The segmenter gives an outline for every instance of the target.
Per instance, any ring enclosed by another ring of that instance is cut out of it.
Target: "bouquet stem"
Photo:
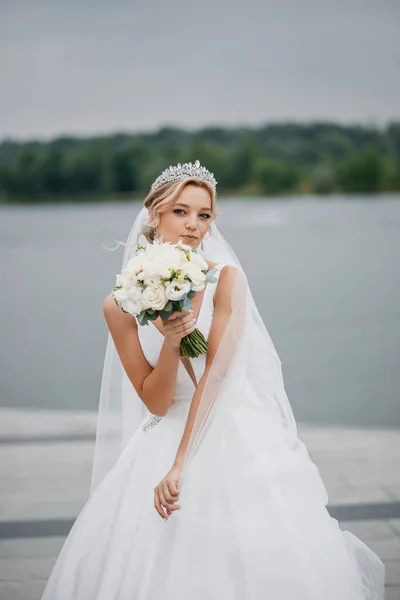
[[[183,357],[194,358],[206,353],[208,349],[208,344],[202,333],[196,328],[195,330],[186,336],[181,340],[180,347]]]

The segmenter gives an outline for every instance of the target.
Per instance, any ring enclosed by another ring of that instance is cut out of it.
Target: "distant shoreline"
[[[391,200],[396,201],[400,200],[400,190],[398,191],[367,193],[340,193],[324,194],[315,193],[289,194],[282,194],[278,196],[253,195],[235,191],[231,192],[222,193],[217,197],[217,201],[242,201],[247,199],[258,200],[261,202],[278,202],[282,200],[287,201],[291,199],[295,202],[299,200],[310,199],[314,199],[323,202],[325,199],[330,201],[335,200],[344,200],[346,201],[355,200],[365,201],[366,199],[375,200]],[[55,199],[43,197],[32,200],[32,198],[5,200],[0,197],[0,207],[10,207],[14,206],[23,207],[66,205],[76,206],[80,205],[111,204],[135,202],[139,203],[143,202],[145,195],[139,194],[132,195],[106,196],[96,196],[64,197]]]
[[[31,141],[22,143],[9,140],[0,143],[0,197],[2,203],[24,203],[70,201],[80,202],[143,197],[148,194],[152,183],[162,171],[170,165],[198,160],[214,174],[217,181],[217,192],[220,197],[285,197],[317,194],[322,196],[336,194],[365,194],[400,191],[400,123],[390,123],[382,128],[317,122],[305,124],[287,122],[251,128],[208,127],[193,132],[177,128],[162,128],[154,133],[109,135],[84,138],[60,137],[47,142]]]

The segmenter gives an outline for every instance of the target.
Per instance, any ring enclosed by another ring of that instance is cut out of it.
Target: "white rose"
[[[183,273],[191,280],[191,289],[197,292],[202,290],[205,286],[206,276],[196,264],[192,262],[190,262],[185,265],[182,268]]]
[[[175,278],[166,288],[166,295],[168,299],[174,301],[178,301],[182,299],[190,290],[190,284],[187,280],[181,283]]]
[[[162,310],[167,302],[165,290],[162,284],[156,284],[154,285],[149,285],[143,290],[141,299],[142,301],[142,305],[144,310],[151,308],[155,310]]]

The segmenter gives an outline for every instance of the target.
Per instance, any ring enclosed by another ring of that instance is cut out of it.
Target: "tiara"
[[[207,170],[206,167],[201,166],[199,160],[196,160],[194,164],[190,162],[182,165],[179,163],[175,166],[170,166],[162,172],[160,176],[154,181],[151,187],[151,193],[164,183],[182,179],[189,177],[195,177],[203,181],[207,181],[212,186],[215,192],[217,182],[214,177],[214,174]]]

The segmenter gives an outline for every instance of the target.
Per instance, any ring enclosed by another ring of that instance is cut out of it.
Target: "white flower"
[[[155,263],[150,263],[145,265],[139,275],[141,280],[147,285],[155,285],[160,284],[160,277],[159,269]]]
[[[169,260],[173,260],[173,256],[177,254],[177,249],[172,245],[168,242],[163,243],[155,242],[153,244],[149,244],[146,249],[146,253],[143,253],[149,263],[160,263],[160,261]]]
[[[179,239],[178,244],[180,247],[187,251],[192,251],[192,247],[188,245],[183,242],[182,243],[182,239]],[[183,254],[182,250],[181,251]]]
[[[142,270],[143,266],[146,261],[146,256],[144,252],[139,252],[139,253],[129,260],[126,266],[126,270],[129,272],[135,273],[136,274]]]
[[[163,279],[167,280],[170,280],[172,275],[172,271],[173,267],[169,266],[163,265],[161,271],[160,270],[160,275]]]
[[[155,285],[162,285],[160,276],[157,274],[152,274],[154,275],[145,276],[144,279],[144,283],[146,286]]]
[[[166,295],[168,299],[174,301],[178,301],[182,299],[190,290],[190,282],[184,280],[181,284],[176,278],[166,287]]]
[[[190,286],[192,290],[197,292],[202,290],[205,286],[206,276],[201,270],[195,263],[191,261],[182,267],[182,270],[185,276],[191,280],[191,286]]]
[[[137,283],[137,275],[134,273],[126,269],[122,269],[121,275],[117,275],[117,285],[121,285],[125,288],[130,288],[131,286],[135,286]]]
[[[199,291],[205,287],[206,277],[202,270],[206,270],[208,266],[206,262],[201,256],[196,254],[190,246],[181,243],[177,245],[156,240],[152,244],[148,244],[144,250],[137,253],[129,260],[126,266],[116,278],[119,289],[114,291],[114,296],[119,305],[128,313],[136,315],[146,309],[162,310],[168,300],[181,301],[190,290]]]
[[[156,284],[154,285],[149,285],[143,290],[141,299],[143,308],[145,310],[151,308],[155,310],[162,310],[167,302],[166,294],[164,286],[160,284]]]
[[[134,316],[138,315],[142,311],[142,307],[141,300],[142,294],[141,289],[135,286],[132,286],[129,288],[124,287],[113,292],[114,297],[123,310]]]
[[[204,258],[200,255],[195,252],[192,252],[191,256],[191,260],[190,262],[196,265],[202,270],[208,270],[208,265]]]

